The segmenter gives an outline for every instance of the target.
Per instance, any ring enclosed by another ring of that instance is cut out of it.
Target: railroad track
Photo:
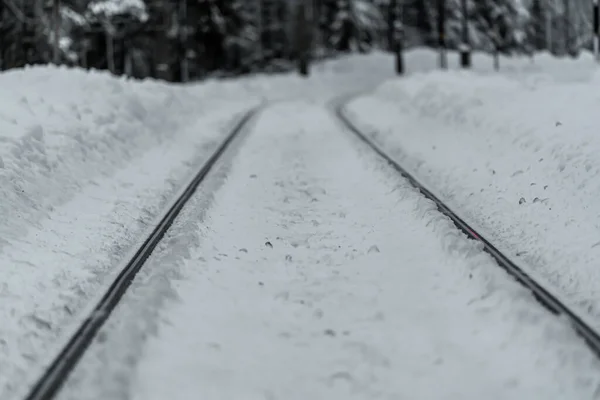
[[[118,304],[145,262],[160,242],[181,211],[216,163],[231,144],[237,138],[252,119],[260,111],[260,106],[247,112],[240,118],[217,149],[176,197],[148,237],[124,266],[115,279],[89,314],[59,353],[47,367],[45,371],[32,387],[24,399],[29,400],[50,400],[56,396],[96,336]]]
[[[583,338],[591,350],[600,358],[600,334],[571,309],[520,267],[512,261],[468,224],[428,189],[413,175],[404,168],[390,156],[373,140],[356,125],[347,115],[345,111],[345,105],[352,99],[347,97],[330,103],[336,116],[347,130],[351,132],[381,157],[425,197],[434,202],[440,212],[450,218],[457,228],[471,239],[478,241],[483,244],[483,250],[495,259],[498,265],[508,272],[518,282],[532,293],[538,302],[555,315],[566,318],[579,336]]]
[[[257,108],[248,112],[238,121],[222,143],[177,197],[147,238],[123,268],[91,312],[78,328],[63,348],[49,364],[44,372],[34,384],[24,398],[26,400],[50,400],[56,396],[124,295],[135,277],[181,211],[216,163],[261,108]],[[472,239],[481,242],[484,250],[496,260],[499,266],[503,268],[521,284],[527,288],[543,306],[556,315],[564,316],[571,324],[574,329],[585,341],[593,352],[600,358],[600,335],[567,306],[501,252],[462,219],[404,168],[400,165],[379,146],[357,127],[345,113],[344,108],[345,102],[337,101],[332,104],[335,115],[345,127],[387,162],[424,196],[434,202],[440,212],[452,220],[456,227]]]

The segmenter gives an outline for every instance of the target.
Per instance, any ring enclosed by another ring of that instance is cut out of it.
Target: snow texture
[[[240,114],[264,100],[303,98],[323,104],[340,94],[369,88],[392,74],[392,66],[382,54],[373,57],[352,56],[315,67],[313,78],[309,81],[290,74],[276,77],[262,76],[223,82],[213,81],[185,86],[164,84],[150,80],[139,82],[114,77],[107,73],[52,67],[34,67],[0,74],[0,216],[0,383],[0,399],[19,398],[70,336],[118,271],[119,267],[180,188],[208,157]]]
[[[567,326],[547,315],[425,201],[353,143],[346,142],[321,107],[337,97],[366,90],[393,75],[393,59],[378,52],[315,65],[310,80],[287,74],[184,86],[117,79],[108,74],[41,66],[0,74],[0,372],[0,400],[22,394],[92,306],[130,252],[186,180],[202,164],[240,113],[264,100],[296,102],[269,111],[234,161],[225,162],[182,216],[148,268],[143,269],[125,303],[107,327],[62,396],[73,399],[119,399],[160,390],[151,384],[200,382],[194,368],[219,368],[235,358],[231,373],[210,375],[231,383],[231,390],[254,390],[271,381],[273,393],[287,393],[286,379],[306,379],[296,389],[331,398],[349,388],[363,398],[411,390],[427,399],[431,389],[458,398],[489,397],[489,393],[520,398],[590,398],[597,384],[598,367]],[[400,82],[390,81],[350,110],[365,126],[379,124],[378,140],[405,153],[396,153],[473,222],[508,251],[529,251],[519,258],[584,307],[595,302],[593,228],[598,214],[593,207],[596,140],[592,133],[594,95],[587,87],[597,81],[591,58],[560,62],[547,57],[501,60],[504,77],[491,75],[492,59],[475,55],[475,73],[426,73],[436,68],[436,53],[420,50],[407,53],[407,68],[414,75]],[[181,357],[158,365],[158,357],[180,341],[212,356],[208,360],[194,359],[189,349],[176,348]],[[550,258],[562,271],[534,261],[559,241],[562,247]],[[223,339],[220,353],[205,346],[207,337]],[[551,201],[565,209],[558,213],[541,212]],[[581,110],[563,107],[575,96],[581,101]],[[226,329],[247,330],[249,335],[225,336]],[[244,378],[240,372],[247,365],[257,366]],[[236,273],[214,257],[231,261]],[[299,350],[288,345],[293,341],[308,346]],[[474,373],[469,387],[457,386]],[[402,331],[410,332],[411,341],[400,340]],[[562,230],[567,221],[581,230]],[[435,151],[442,144],[457,153]],[[203,272],[220,285],[208,285]],[[266,334],[276,348],[266,347]],[[459,56],[450,54],[453,69]],[[226,288],[240,289],[228,297]],[[303,111],[301,120],[290,109]],[[577,254],[576,238],[583,238]],[[495,170],[491,178],[481,171]]]
[[[600,383],[600,364],[566,323],[545,312],[528,293],[510,278],[474,242],[467,239],[419,193],[348,133],[342,132],[330,113],[318,105],[296,101],[272,106],[260,116],[250,136],[231,153],[209,185],[212,201],[202,193],[189,204],[161,249],[155,253],[91,353],[87,356],[60,399],[243,399],[425,399],[590,398]]]
[[[258,102],[240,94],[236,97],[223,95],[220,86],[210,84],[184,89],[153,82],[137,83],[111,77],[107,74],[50,67],[40,67],[0,74],[0,125],[0,291],[0,398],[5,398],[40,371],[41,366],[71,332],[71,324],[80,321],[89,302],[108,284],[118,265],[190,174],[209,156],[237,115]]]
[[[600,270],[600,207],[597,200],[600,195],[600,162],[597,155],[600,150],[596,118],[600,96],[593,89],[600,81],[592,60],[585,58],[570,62],[554,61],[544,56],[537,60],[538,71],[517,76],[470,74],[460,72],[417,74],[406,79],[386,82],[371,95],[356,99],[348,108],[355,121],[370,132],[372,136],[461,215],[529,272],[540,279],[559,297],[576,308],[595,328],[600,329]]]

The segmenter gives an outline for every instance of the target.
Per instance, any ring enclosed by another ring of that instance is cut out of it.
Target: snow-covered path
[[[594,398],[600,384],[600,365],[567,325],[545,312],[527,293],[503,273],[473,242],[467,240],[425,199],[340,127],[324,108],[296,100],[271,106],[261,116],[228,167],[221,167],[220,182],[209,205],[201,193],[186,209],[160,250],[154,254],[91,352],[87,355],[60,397],[66,399],[378,399],[539,399]]]

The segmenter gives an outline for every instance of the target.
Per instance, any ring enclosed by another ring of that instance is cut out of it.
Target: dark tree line
[[[374,48],[390,50],[390,0],[11,0],[0,0],[0,69],[16,68],[29,64],[56,62],[87,68],[107,69],[114,73],[141,78],[150,76],[173,81],[197,79],[212,75],[231,75],[261,71],[274,71],[292,69],[298,56],[294,36],[298,34],[296,14],[301,1],[309,12],[305,30],[310,33],[312,58],[331,57],[344,52],[367,52]],[[467,0],[468,39],[474,48],[486,51],[521,52],[546,49],[559,53],[572,52],[576,49],[591,45],[591,13],[585,11],[592,1],[574,0]],[[396,0],[400,4],[405,46],[437,46],[439,0]],[[445,0],[447,46],[452,49],[460,44],[463,13],[459,0]]]

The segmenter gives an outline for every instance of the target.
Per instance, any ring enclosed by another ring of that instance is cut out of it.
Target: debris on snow
[[[375,245],[373,245],[368,249],[368,253],[378,253],[380,252],[379,248]]]

